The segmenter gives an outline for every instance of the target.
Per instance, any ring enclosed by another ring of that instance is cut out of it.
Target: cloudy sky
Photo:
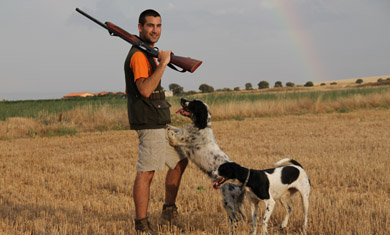
[[[196,72],[183,74],[167,69],[163,79],[163,88],[168,89],[170,83],[177,83],[184,87],[184,91],[197,90],[203,82],[217,88],[245,87],[245,83],[250,82],[255,88],[260,81],[265,80],[272,85],[277,81],[303,84],[307,81],[315,82],[384,75],[390,74],[390,0],[384,0],[185,0],[146,0],[140,1],[118,0],[1,0],[0,5],[0,20],[2,24],[0,42],[0,100],[37,99],[59,98],[68,93],[79,92],[124,91],[124,80],[123,63],[130,47],[128,43],[116,37],[110,37],[107,31],[76,12],[74,8],[78,7],[103,22],[109,21],[134,34],[138,34],[137,24],[139,13],[151,7],[162,14],[163,30],[162,36],[157,45],[160,49],[171,50],[177,55],[195,58],[204,61]]]

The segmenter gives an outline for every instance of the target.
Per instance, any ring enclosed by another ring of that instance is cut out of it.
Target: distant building
[[[81,92],[79,93],[71,93],[64,96],[62,97],[65,98],[83,97],[98,96],[103,96],[111,94],[114,95],[122,94],[125,99],[126,97],[126,92],[107,92],[93,93],[85,92]],[[171,91],[165,91],[165,96],[167,97],[171,97],[173,96],[173,92]]]
[[[173,92],[171,91],[165,91],[165,96],[168,97],[172,97],[173,96]]]
[[[85,97],[94,96],[94,94],[87,92],[82,92],[78,93],[71,93],[64,96],[63,98],[67,98],[80,97]]]
[[[109,92],[103,91],[105,92],[96,93],[93,95],[98,96],[104,96],[109,94]]]

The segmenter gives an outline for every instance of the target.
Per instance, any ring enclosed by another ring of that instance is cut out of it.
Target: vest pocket
[[[156,124],[167,124],[171,123],[170,112],[169,108],[172,106],[164,99],[160,99],[162,100],[150,100],[150,101],[157,112],[158,116],[158,123]]]
[[[169,108],[172,106],[165,100],[154,100],[144,99],[140,98],[142,99],[137,99],[129,105],[130,106],[129,111],[129,116],[130,124],[134,124],[141,125],[145,124],[158,125],[163,125],[171,123],[170,112]]]

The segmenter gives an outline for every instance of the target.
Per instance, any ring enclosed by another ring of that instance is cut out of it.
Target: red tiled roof
[[[79,93],[71,93],[64,96],[63,98],[77,97],[81,97],[94,96],[92,93],[86,92],[81,92]]]

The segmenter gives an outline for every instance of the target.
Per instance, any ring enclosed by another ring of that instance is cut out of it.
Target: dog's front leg
[[[251,235],[256,235],[257,233],[257,221],[258,205],[258,201],[256,200],[251,199],[250,202],[250,206],[252,218],[252,224]]]
[[[167,125],[167,130],[169,130],[176,131],[180,129],[180,128],[170,125]]]
[[[169,143],[172,146],[177,146],[175,135],[176,130],[168,128],[167,131],[167,135]]]
[[[184,140],[186,139],[182,136],[185,136],[187,131],[185,129],[181,129],[176,127],[170,126],[168,126],[167,129],[167,133],[169,144],[172,146],[185,146],[186,144]]]
[[[262,228],[262,234],[265,235],[267,234],[267,224],[273,211],[275,205],[275,201],[271,198],[270,199],[264,200],[266,206],[264,215],[263,219]]]

